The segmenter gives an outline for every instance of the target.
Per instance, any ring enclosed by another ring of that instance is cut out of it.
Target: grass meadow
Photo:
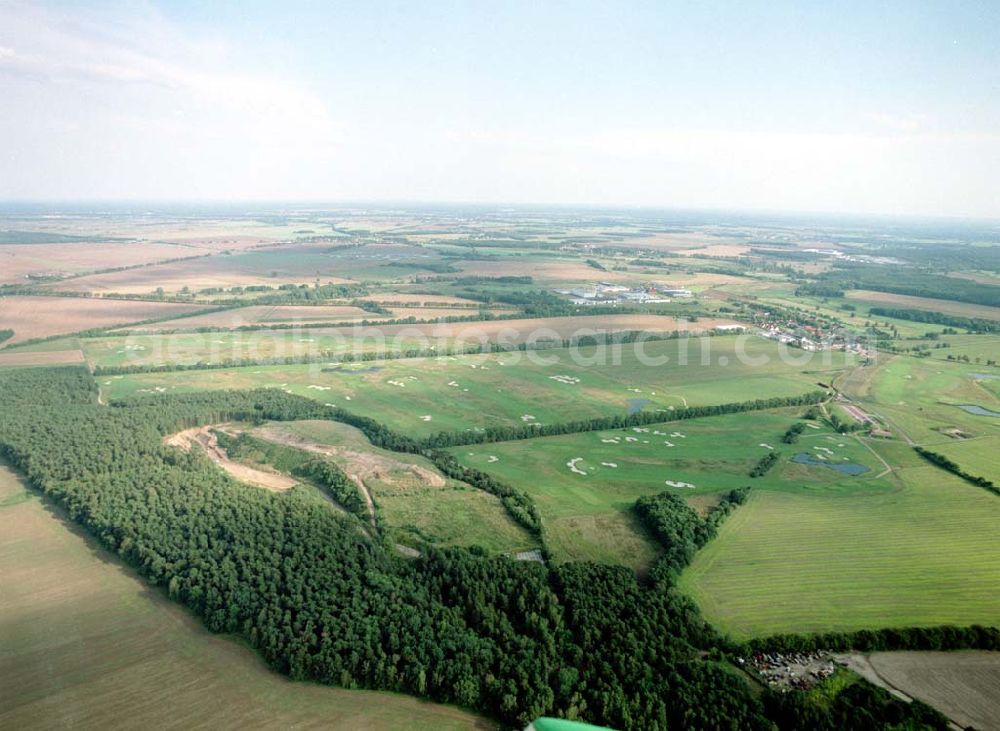
[[[556,560],[591,560],[620,563],[643,571],[656,556],[656,546],[635,521],[631,508],[640,496],[671,490],[700,507],[711,505],[722,491],[750,484],[756,490],[795,492],[808,495],[838,495],[885,493],[894,487],[883,475],[884,467],[862,442],[824,429],[807,429],[796,445],[782,444],[781,437],[801,410],[784,409],[771,412],[756,412],[653,425],[646,427],[532,439],[529,444],[512,442],[452,448],[459,461],[492,474],[533,496],[546,523],[547,539]],[[749,478],[750,469],[772,449],[780,451],[783,459],[762,479]],[[851,478],[824,464],[863,464],[869,471]],[[811,454],[819,464],[795,464],[788,458],[797,453]]]
[[[492,426],[523,426],[623,414],[632,409],[662,409],[666,419],[671,409],[779,396],[797,396],[817,389],[816,381],[825,381],[844,368],[848,358],[842,353],[793,353],[799,362],[785,362],[780,345],[761,338],[729,336],[687,340],[671,340],[646,343],[641,354],[630,345],[622,346],[617,359],[613,349],[581,348],[577,359],[569,348],[536,352],[404,359],[373,364],[266,366],[106,377],[99,381],[108,399],[158,392],[180,392],[210,389],[272,387],[340,406],[371,417],[405,433],[417,436]],[[702,362],[702,344],[706,345],[706,360]],[[657,360],[654,366],[641,355]]]
[[[786,632],[811,632],[901,626],[1000,624],[1000,535],[994,529],[1000,517],[1000,499],[922,461],[904,445],[878,445],[894,468],[896,490],[838,495],[830,492],[759,490],[724,523],[717,537],[698,553],[681,578],[680,589],[693,596],[712,625],[739,638]]]

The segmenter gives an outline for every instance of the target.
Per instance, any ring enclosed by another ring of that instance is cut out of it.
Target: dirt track
[[[331,457],[341,458],[345,474],[356,484],[364,497],[368,508],[373,527],[375,526],[375,505],[368,482],[376,480],[390,481],[392,472],[404,471],[409,472],[422,482],[434,487],[443,487],[447,484],[442,476],[422,466],[399,461],[388,457],[372,453],[356,451],[341,447],[317,443],[276,426],[266,426],[254,430],[253,434],[260,438],[280,444]]]
[[[237,480],[245,483],[277,492],[284,492],[297,484],[295,480],[283,474],[263,471],[231,461],[225,451],[219,444],[210,427],[204,426],[185,430],[165,438],[163,443],[189,451],[195,445],[206,453],[209,458]]]

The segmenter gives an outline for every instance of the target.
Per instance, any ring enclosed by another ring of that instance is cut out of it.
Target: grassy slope
[[[494,728],[492,724],[459,710],[393,694],[345,690],[291,682],[269,671],[247,647],[228,638],[209,634],[181,608],[154,592],[110,555],[61,520],[35,496],[29,495],[10,471],[0,465],[0,593],[4,598],[0,615],[0,727],[26,729],[58,728],[188,728],[199,726],[234,729],[275,727],[365,729],[449,729]]]

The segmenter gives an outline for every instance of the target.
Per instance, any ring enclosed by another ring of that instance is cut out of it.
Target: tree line
[[[701,406],[685,407],[667,411],[647,411],[566,422],[539,425],[487,427],[479,431],[439,432],[422,440],[423,445],[432,448],[439,448],[529,439],[534,438],[592,431],[615,430],[661,423],[793,406],[817,404],[825,400],[829,395],[822,391],[813,391],[799,396],[779,397]]]
[[[915,446],[914,450],[922,457],[933,464],[952,473],[976,486],[981,487],[997,495],[1000,495],[1000,487],[996,486],[993,482],[984,477],[973,475],[967,472],[959,465],[944,455],[931,451],[919,446]]]
[[[873,307],[868,311],[871,316],[885,317],[924,323],[939,324],[954,328],[962,328],[975,333],[987,333],[1000,332],[1000,322],[981,318],[973,318],[949,315],[940,312],[914,309],[897,308]]]

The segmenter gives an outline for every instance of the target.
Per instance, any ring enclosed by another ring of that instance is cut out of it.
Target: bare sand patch
[[[200,448],[222,469],[239,481],[276,492],[284,492],[299,483],[287,475],[275,472],[269,472],[231,461],[225,450],[219,445],[216,437],[208,426],[203,426],[185,430],[169,436],[164,439],[165,444],[189,451],[194,447]]]

